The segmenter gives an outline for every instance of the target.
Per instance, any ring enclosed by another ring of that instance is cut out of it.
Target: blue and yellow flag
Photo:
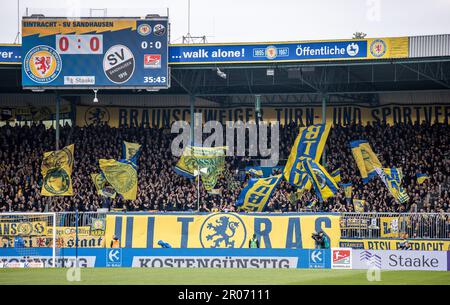
[[[339,184],[341,180],[341,168],[339,168],[337,169],[332,172],[331,171],[331,175],[337,184]]]
[[[263,170],[259,168],[259,169],[254,167],[247,169],[247,173],[253,176],[258,177],[263,177],[264,175],[264,174]]]
[[[113,187],[106,185],[107,181],[103,174],[104,173],[91,173],[91,179],[92,179],[97,191],[97,194],[102,196],[111,198],[115,198],[117,194]]]
[[[200,169],[206,169],[206,172],[200,171],[202,182],[206,190],[212,190],[216,184],[225,167],[225,152],[228,147],[214,147],[210,148],[206,147],[191,146],[187,146],[175,167],[175,172],[186,177],[191,179],[195,177],[194,173]]]
[[[417,173],[416,176],[418,184],[422,184],[423,183],[428,179],[430,179],[430,177],[426,174],[421,173]]]
[[[307,202],[305,207],[311,209],[315,206],[316,206],[317,202],[316,200],[312,200],[314,201],[309,201]]]
[[[129,160],[135,164],[137,165],[137,161],[139,157],[141,150],[141,145],[137,143],[133,143],[125,141],[123,142],[122,151],[122,159]]]
[[[114,189],[118,193],[122,195],[125,200],[135,200],[137,195],[137,169],[135,164],[129,160],[122,159],[117,161],[113,159],[99,159],[99,165],[101,170],[105,178],[108,182]]]
[[[362,178],[363,183],[367,183],[371,179],[376,176],[375,167],[381,168],[382,166],[377,156],[373,151],[368,142],[364,140],[358,140],[356,141],[351,141],[350,145],[353,157],[354,157]]]
[[[364,200],[357,199],[353,199],[353,204],[355,212],[360,212],[360,213],[365,211],[365,209],[366,201]]]
[[[43,179],[41,194],[43,196],[72,196],[73,192],[71,176],[74,160],[74,145],[72,144],[60,150],[56,151],[45,152],[41,166],[41,172]]]
[[[316,161],[320,160],[324,148],[331,126],[330,124],[316,124],[306,127],[300,128],[299,133],[293,145],[289,156],[283,173],[286,180],[292,185],[301,188],[307,187],[309,179],[303,167],[302,159],[309,158]]]
[[[345,198],[349,200],[352,198],[352,191],[353,187],[351,182],[347,183],[342,183],[341,185],[344,189]]]
[[[265,210],[264,209],[277,185],[278,185],[281,179],[282,175],[278,175],[265,178],[252,178],[248,181],[247,185],[243,188],[235,204],[239,211],[257,212],[261,212]]]
[[[302,162],[305,169],[315,190],[316,194],[321,202],[322,202],[328,198],[334,196],[338,190],[338,186],[336,182],[326,170],[323,166],[313,160],[309,158],[305,158]]]
[[[394,198],[397,202],[402,203],[409,201],[409,196],[406,191],[401,185],[402,178],[403,178],[401,170],[396,168],[375,168],[378,174]]]

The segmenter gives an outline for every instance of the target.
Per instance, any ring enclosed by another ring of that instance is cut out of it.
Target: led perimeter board
[[[76,19],[58,18],[40,18],[24,17],[22,21],[22,83],[24,88],[37,90],[42,89],[128,89],[132,88],[154,90],[170,88],[170,74],[168,68],[168,44],[169,27],[168,18],[158,16],[144,19],[134,18],[80,18]]]

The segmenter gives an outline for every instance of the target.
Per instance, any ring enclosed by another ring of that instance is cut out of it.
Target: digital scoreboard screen
[[[167,17],[156,17],[147,19],[127,18],[81,18],[77,19],[57,18],[23,18],[22,23],[22,84],[25,89],[114,89],[121,88],[125,89],[134,88],[154,90],[161,89],[166,89],[170,87],[170,76],[168,68],[168,40],[169,25]]]

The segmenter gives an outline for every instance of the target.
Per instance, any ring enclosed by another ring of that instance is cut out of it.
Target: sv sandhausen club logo
[[[122,84],[127,82],[132,76],[134,72],[135,68],[135,59],[133,54],[129,48],[123,45],[118,44],[113,46],[108,49],[104,56],[103,63],[103,69],[105,74],[110,81],[116,84]]]
[[[200,230],[200,241],[203,248],[242,248],[245,243],[247,234],[245,225],[241,218],[238,215],[230,213],[217,213],[209,216],[203,223]]]
[[[24,70],[27,76],[34,82],[42,84],[49,83],[56,79],[61,71],[62,67],[62,61],[60,56],[55,49],[49,46],[44,45],[36,46],[29,50],[24,59]]]
[[[154,34],[157,36],[163,36],[166,32],[166,27],[162,24],[156,24],[154,27]]]

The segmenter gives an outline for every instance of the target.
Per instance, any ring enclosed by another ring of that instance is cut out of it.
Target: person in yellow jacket
[[[111,241],[110,247],[113,248],[120,248],[120,242],[117,236],[114,235],[112,240]]]

